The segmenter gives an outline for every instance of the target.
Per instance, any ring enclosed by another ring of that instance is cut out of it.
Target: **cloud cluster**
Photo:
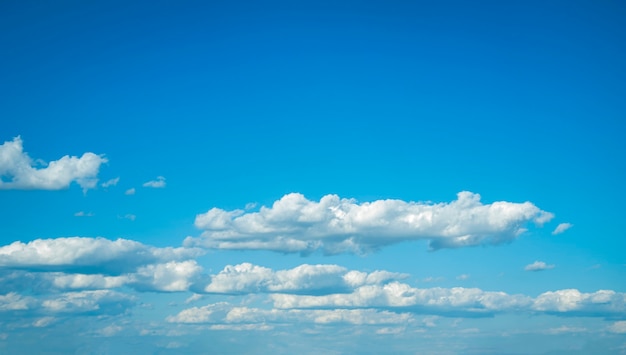
[[[209,293],[239,294],[250,293],[288,293],[311,294],[338,293],[350,292],[356,287],[369,284],[379,284],[393,280],[404,279],[409,275],[384,271],[368,273],[357,271],[349,271],[345,268],[337,265],[313,265],[303,264],[292,269],[275,271],[265,267],[253,265],[248,262],[234,266],[228,265],[216,275],[211,276],[211,281],[202,291]]]
[[[602,317],[623,315],[626,311],[626,294],[608,290],[602,290],[592,293],[583,293],[575,289],[571,289],[546,292],[535,298],[524,295],[510,295],[503,292],[492,292],[474,288],[438,288],[420,289],[396,281],[383,285],[368,285],[357,288],[353,293],[315,296],[287,294],[273,294],[269,296],[277,309],[316,309],[345,308],[349,309],[370,308],[392,309],[430,314],[451,315],[488,315],[504,312],[544,313],[562,315],[597,316]]]
[[[318,201],[312,201],[297,193],[285,195],[270,207],[262,206],[258,212],[247,212],[243,210],[226,211],[215,207],[204,213],[196,216],[195,227],[204,230],[200,238],[187,238],[184,245],[221,249],[260,249],[287,252],[309,253],[319,249],[329,254],[344,253],[365,253],[388,245],[411,240],[427,240],[432,249],[465,247],[486,244],[497,244],[513,240],[526,230],[525,226],[532,222],[539,225],[549,221],[553,215],[540,209],[530,202],[516,203],[503,201],[486,204],[481,203],[479,195],[471,192],[459,192],[455,201],[447,203],[406,202],[401,200],[381,200],[361,203],[334,195],[326,195]]]
[[[414,321],[414,316],[409,313],[399,313],[369,309],[337,309],[333,310],[265,309],[233,306],[227,303],[218,303],[205,306],[186,309],[175,315],[167,318],[167,322],[176,323],[196,324],[201,323],[227,324],[292,323],[337,324],[373,325],[390,324],[406,324]]]
[[[45,239],[37,239],[27,243],[17,241],[9,245],[0,247],[0,267],[45,271],[59,271],[92,274],[98,273],[114,275],[134,271],[140,266],[176,260],[184,260],[196,257],[202,254],[201,250],[186,248],[157,248],[134,241],[125,239],[118,239],[114,241],[102,238],[69,237],[67,238]]]
[[[0,189],[31,189],[56,190],[68,188],[72,182],[76,182],[84,190],[96,187],[98,181],[97,177],[101,164],[106,163],[108,159],[90,152],[85,153],[80,157],[66,155],[59,159],[46,164],[40,160],[34,161],[24,152],[22,139],[18,136],[11,141],[7,141],[0,145]]]

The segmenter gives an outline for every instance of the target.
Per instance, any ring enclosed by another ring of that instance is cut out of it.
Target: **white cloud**
[[[555,235],[560,234],[573,227],[573,224],[569,223],[560,223],[554,230],[551,235]]]
[[[74,216],[79,217],[90,217],[94,216],[94,213],[92,212],[88,212],[80,211],[75,213],[74,212]]]
[[[40,318],[33,322],[32,325],[35,327],[46,327],[56,321],[56,318],[54,317],[42,317],[44,318]]]
[[[107,276],[100,274],[72,274],[50,273],[47,275],[51,278],[51,282],[53,286],[59,289],[107,289],[120,287],[130,282],[131,280],[128,275],[114,276]]]
[[[551,264],[546,264],[545,262],[541,261],[536,261],[531,264],[525,266],[524,270],[527,271],[534,271],[532,272],[547,270],[552,269],[556,266]]]
[[[592,293],[583,293],[576,289],[567,289],[562,290],[546,292],[538,296],[534,301],[532,307],[533,310],[561,314],[565,313],[587,315],[623,314],[626,310],[626,294],[620,293],[610,290],[602,290]]]
[[[498,311],[513,310],[528,307],[531,303],[531,298],[521,295],[511,295],[501,292],[489,292],[474,288],[438,288],[420,289],[398,282],[393,282],[383,285],[368,285],[357,288],[352,294],[336,294],[320,296],[309,296],[278,294],[270,295],[275,307],[287,309],[292,308],[358,308],[381,307],[418,308],[427,312],[442,313],[460,311],[478,314]]]
[[[350,294],[335,294],[318,296],[283,294],[273,294],[269,296],[276,308],[284,309],[331,308],[379,308],[403,310],[427,314],[452,315],[463,314],[467,316],[482,315],[505,312],[520,313],[539,312],[558,315],[572,315],[598,317],[623,314],[626,310],[626,294],[608,290],[601,290],[594,293],[583,293],[575,289],[552,291],[544,293],[535,298],[523,295],[510,295],[503,292],[484,291],[476,288],[440,288],[420,289],[398,282],[393,282],[383,285],[368,285],[360,287]]]
[[[116,186],[120,179],[118,176],[117,178],[111,179],[101,184],[102,187],[106,188],[112,186]]]
[[[125,191],[125,195],[134,195],[136,192],[135,188],[131,188]]]
[[[368,284],[380,284],[388,281],[406,278],[409,275],[384,271],[368,273],[357,271],[349,271],[345,268],[337,265],[313,265],[303,264],[292,269],[275,271],[271,269],[246,263],[233,266],[228,265],[216,275],[211,275],[211,282],[204,288],[204,292],[232,294],[245,293],[298,293],[317,294],[326,293],[349,292],[356,287]]]
[[[618,321],[614,323],[609,327],[609,331],[620,334],[626,334],[626,321]]]
[[[466,280],[470,278],[470,275],[468,274],[462,274],[458,276],[457,275],[456,279],[462,281]]]
[[[201,323],[226,324],[238,324],[293,323],[336,324],[378,325],[383,324],[406,324],[415,320],[410,313],[397,313],[389,311],[383,311],[372,309],[338,309],[332,310],[266,309],[238,307],[225,303],[217,303],[201,307],[195,307],[183,310],[176,315],[167,318],[168,322],[195,324]]]
[[[163,188],[166,186],[165,177],[161,176],[159,176],[155,179],[157,180],[152,180],[147,182],[142,185],[144,187],[159,188]]]
[[[137,280],[133,281],[133,285],[141,290],[162,291],[169,292],[184,291],[188,290],[194,280],[200,273],[203,269],[193,260],[178,262],[172,261],[167,263],[147,265],[139,268],[137,272],[133,277]]]
[[[406,202],[401,200],[383,200],[361,203],[334,195],[326,195],[318,202],[306,199],[303,195],[296,193],[286,195],[269,207],[262,206],[258,212],[247,212],[243,210],[226,211],[215,207],[205,213],[196,216],[195,226],[204,230],[200,238],[186,238],[186,245],[196,245],[220,249],[263,249],[284,252],[295,252],[306,253],[318,250],[331,254],[347,252],[360,253],[376,250],[388,245],[410,240],[428,240],[432,249],[449,248],[501,243],[513,240],[526,230],[525,225],[531,222],[541,225],[552,218],[553,214],[541,210],[530,202],[516,203],[502,201],[489,204],[480,203],[480,195],[469,192],[459,192],[457,200],[447,203]]]
[[[11,141],[7,141],[0,145],[0,189],[29,189],[58,190],[68,188],[72,182],[76,182],[84,190],[96,187],[100,165],[108,161],[104,156],[88,152],[79,157],[66,155],[59,159],[48,163],[43,167],[38,168],[36,163],[24,152],[21,137],[17,136]]]
[[[114,241],[102,238],[68,237],[70,238],[44,239],[39,239],[26,243],[18,241],[8,245],[0,247],[0,267],[48,271],[73,271],[81,273],[111,273],[116,274],[134,271],[138,267],[150,264],[189,259],[201,255],[201,251],[197,249],[181,248],[159,248],[148,246],[132,240],[118,239]]]
[[[118,325],[110,325],[108,326],[103,328],[98,331],[98,334],[105,337],[109,337],[113,336],[117,334],[123,330],[123,327],[122,327]]]
[[[135,297],[119,292],[108,290],[96,290],[92,291],[70,292],[59,295],[55,298],[44,300],[41,304],[44,311],[56,314],[59,313],[70,314],[83,313],[107,314],[116,314],[123,313],[136,302]]]
[[[35,300],[29,297],[24,297],[14,292],[10,292],[4,295],[0,295],[0,312],[4,311],[25,310],[29,309],[34,301]]]

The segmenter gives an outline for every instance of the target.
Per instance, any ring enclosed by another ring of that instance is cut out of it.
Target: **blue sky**
[[[0,217],[0,350],[9,353],[229,353],[293,353],[518,354],[626,354],[626,246],[624,214],[626,81],[626,7],[616,2],[371,2],[152,2],[6,1],[0,5]]]

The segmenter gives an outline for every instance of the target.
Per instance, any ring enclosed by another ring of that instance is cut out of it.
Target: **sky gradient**
[[[333,353],[464,354],[626,354],[626,220],[624,216],[626,169],[626,5],[611,1],[479,2],[370,1],[238,2],[7,1],[0,3],[0,239],[0,353],[152,354]]]

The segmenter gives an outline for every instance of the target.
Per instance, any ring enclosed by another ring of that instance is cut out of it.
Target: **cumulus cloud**
[[[388,307],[412,309],[427,313],[438,314],[461,312],[477,314],[477,315],[525,308],[532,304],[531,298],[523,295],[509,295],[503,292],[489,292],[474,288],[439,288],[419,289],[400,282],[393,282],[383,285],[368,285],[357,288],[352,294],[337,294],[318,296],[309,296],[278,294],[270,295],[275,307],[284,309],[297,308],[355,308]]]
[[[555,235],[560,234],[573,227],[573,224],[569,223],[560,223],[554,230],[551,235]]]
[[[401,200],[381,200],[361,203],[334,195],[326,195],[318,201],[312,201],[297,193],[285,195],[270,207],[262,206],[258,212],[239,210],[227,211],[215,207],[205,213],[197,215],[195,222],[197,228],[204,230],[200,238],[187,238],[185,244],[220,249],[261,249],[278,251],[308,253],[319,249],[329,254],[342,253],[365,253],[388,245],[411,240],[427,240],[432,249],[451,248],[489,244],[497,244],[513,240],[526,230],[525,226],[532,222],[540,226],[554,217],[551,213],[543,211],[530,202],[516,203],[503,201],[486,204],[481,203],[479,195],[471,192],[460,192],[454,201],[447,203],[406,202]]]
[[[124,239],[110,240],[102,238],[68,237],[70,238],[39,239],[26,243],[17,241],[9,245],[0,247],[0,267],[31,270],[75,272],[89,274],[117,274],[135,271],[140,266],[180,260],[186,260],[203,254],[200,250],[187,248],[159,248],[148,246],[138,242]]]
[[[533,302],[532,309],[544,312],[558,314],[597,315],[624,314],[626,311],[626,294],[620,293],[610,290],[602,290],[592,293],[583,293],[576,289],[567,289],[563,290],[553,291],[546,292],[538,296]]]
[[[408,311],[427,314],[475,316],[506,312],[531,313],[535,312],[559,315],[570,315],[603,317],[623,315],[626,310],[626,294],[608,290],[601,290],[594,293],[583,293],[575,289],[546,292],[534,298],[524,295],[510,295],[503,292],[484,291],[476,288],[440,288],[420,289],[398,282],[393,282],[383,285],[368,285],[357,288],[353,293],[315,296],[306,295],[274,294],[269,296],[277,309],[309,309],[342,308],[352,309],[367,308],[381,308]]]
[[[103,156],[88,152],[79,157],[66,155],[59,159],[48,163],[39,160],[35,162],[24,152],[22,139],[18,136],[11,141],[7,141],[0,145],[0,189],[27,189],[58,190],[68,188],[72,182],[76,182],[84,190],[95,188],[98,181],[97,177],[101,164],[106,163],[107,159]]]
[[[233,266],[228,265],[216,275],[212,275],[210,283],[202,291],[209,293],[239,294],[248,293],[289,293],[316,294],[349,292],[356,287],[368,284],[379,284],[393,280],[405,278],[409,275],[384,271],[375,271],[371,273],[356,271],[349,271],[345,268],[337,265],[312,265],[304,264],[291,269],[275,271],[271,269],[246,263]]]
[[[195,260],[188,260],[180,262],[172,261],[167,263],[147,265],[139,268],[137,272],[132,276],[133,280],[131,284],[138,289],[143,290],[171,292],[182,291],[187,291],[193,282],[199,275],[202,269]]]
[[[364,325],[395,324],[405,324],[414,320],[413,316],[409,313],[399,313],[369,309],[338,309],[332,310],[264,309],[232,306],[226,303],[217,303],[205,306],[186,309],[175,315],[167,318],[167,322],[192,324],[205,323],[242,324],[277,323],[351,324]]]
[[[552,269],[556,266],[551,264],[546,264],[545,262],[541,261],[536,261],[531,264],[525,266],[524,270],[527,271],[535,272],[540,271]]]
[[[163,188],[166,186],[165,177],[161,176],[159,176],[155,179],[157,180],[153,180],[146,182],[142,185],[143,187],[158,188]]]
[[[135,188],[129,188],[131,189],[127,189],[125,192],[125,195],[134,195],[136,192]]]

